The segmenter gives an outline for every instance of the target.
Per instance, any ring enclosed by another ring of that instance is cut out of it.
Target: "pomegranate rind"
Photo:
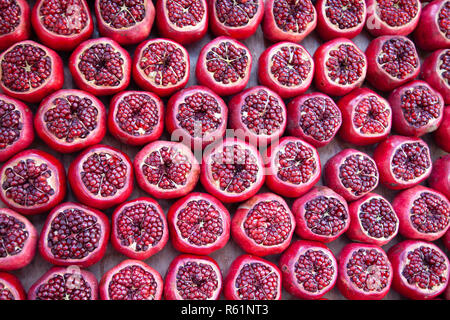
[[[22,285],[20,280],[15,276],[11,274],[4,272],[0,272],[0,284],[2,284],[13,296],[15,301],[16,300],[27,300],[27,296]]]
[[[447,152],[450,152],[450,107],[446,106],[443,111],[443,119],[441,124],[438,128],[434,133],[434,140],[437,145],[442,149]]]
[[[430,176],[428,180],[428,185],[433,189],[445,195],[450,200],[450,155],[446,155],[436,160],[433,164],[433,169]],[[448,113],[450,114],[450,108]]]
[[[450,251],[450,230],[448,230],[445,235],[444,235],[442,239],[444,244],[448,251],[449,249]],[[450,300],[450,298],[446,298],[449,300]],[[450,292],[446,293],[449,294],[450,294]],[[447,296],[450,297],[450,295]]]
[[[31,31],[30,16],[30,8],[28,2],[25,0],[15,0],[20,8],[21,14],[19,25],[11,32],[6,34],[0,35],[0,51],[2,51],[9,47],[15,43],[28,39],[30,36]]]
[[[442,49],[434,52],[424,60],[421,70],[420,77],[425,81],[432,87],[442,95],[445,104],[450,104],[450,83],[444,78],[445,70],[440,71],[439,69],[441,65],[441,57],[445,54],[450,54],[450,49]]]
[[[438,21],[439,16],[439,12],[444,5],[449,1],[447,0],[435,0],[427,4],[426,4],[422,11],[418,24],[414,32],[414,39],[417,45],[422,49],[430,51],[443,48],[450,48],[450,38],[446,37],[440,29]]]

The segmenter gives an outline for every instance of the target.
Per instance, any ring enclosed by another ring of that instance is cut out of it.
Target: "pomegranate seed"
[[[278,276],[276,272],[273,271],[271,267],[258,262],[244,264],[243,265],[236,279],[234,287],[239,297],[243,300],[274,300],[278,294],[278,285],[281,280]]]
[[[445,229],[450,224],[450,208],[446,202],[438,196],[431,193],[424,192],[415,200],[411,209],[410,216],[411,222],[418,231],[424,233],[435,233]]]
[[[333,280],[336,271],[333,265],[333,261],[325,254],[322,251],[310,249],[298,257],[294,267],[296,279],[299,285],[309,292],[316,293],[329,286]]]
[[[6,214],[0,214],[0,258],[5,258],[9,256],[13,256],[21,253],[24,246],[29,237],[29,233],[26,228],[25,224],[14,217]],[[2,295],[0,292],[0,296]]]
[[[14,296],[11,292],[4,284],[5,283],[0,282],[0,301],[7,300],[15,300]]]
[[[142,21],[145,17],[145,9],[144,0],[99,0],[99,4],[100,12],[102,19],[111,27],[117,29],[123,29],[132,27]]]
[[[178,28],[189,27],[193,27],[200,23],[207,9],[203,7],[203,2],[198,0],[166,0],[167,11],[169,14],[169,19],[171,23],[175,24]]]
[[[20,111],[16,109],[15,105],[11,103],[8,103],[4,100],[0,100],[0,150],[4,149],[13,144],[19,139],[24,124],[21,115]]]
[[[446,38],[450,40],[450,3],[448,0],[442,7],[438,15],[438,22],[440,30],[444,33]]]
[[[362,0],[327,0],[325,3],[325,13],[329,21],[340,29],[344,30],[353,28],[362,23],[365,16],[363,15],[364,11],[364,4]]]
[[[391,167],[395,177],[398,179],[405,181],[408,181],[419,178],[426,173],[431,164],[429,160],[429,151],[426,145],[419,142],[412,143],[405,143],[401,145],[396,151],[392,158],[392,162]]]
[[[22,14],[21,9],[15,0],[2,0],[0,3],[0,35],[4,35],[13,32],[18,26],[20,22],[20,18]]]
[[[212,298],[219,285],[219,280],[217,274],[211,266],[207,264],[194,262],[195,261],[189,261],[178,267],[176,274],[176,287],[178,292],[184,300],[206,300]]]
[[[359,211],[358,216],[361,225],[364,231],[370,235],[370,237],[378,239],[384,238],[388,239],[393,235],[396,230],[398,222],[398,218],[388,202],[381,198],[370,198],[370,200],[362,204]]]
[[[432,93],[430,89],[424,86],[418,86],[404,92],[401,98],[401,105],[405,119],[408,123],[417,127],[421,127],[426,125],[432,120],[440,117],[441,108],[440,105],[440,98],[436,95]]]
[[[348,213],[343,203],[336,198],[332,197],[319,196],[309,201],[305,204],[305,212],[304,216],[308,227],[312,233],[324,236],[333,236],[337,234],[346,227],[346,225],[348,218]]]
[[[339,177],[345,188],[350,189],[351,193],[356,196],[360,196],[369,192],[377,186],[378,182],[378,170],[374,161],[368,157],[360,154],[352,154],[346,158],[339,168]]]
[[[305,58],[305,52],[300,47],[287,45],[282,47],[272,56],[270,69],[271,73],[277,80],[280,83],[284,86],[291,87],[301,85],[307,78],[311,72],[312,68],[311,60]]]
[[[124,268],[115,273],[112,277],[109,284],[108,291],[111,300],[154,300],[158,285],[152,273],[145,270],[141,267],[136,265],[132,265]]]
[[[273,6],[273,13],[277,26],[281,29],[286,32],[301,33],[305,31],[309,24],[313,21],[315,14],[314,7],[310,1],[300,0],[275,0]]]
[[[43,1],[39,11],[40,19],[46,29],[59,35],[71,35],[78,34],[86,27],[88,20],[88,14],[80,0],[46,0]]]
[[[215,8],[217,16],[220,22],[226,26],[233,27],[241,27],[247,25],[256,14],[258,10],[258,0],[217,0],[215,4]]]
[[[384,133],[386,129],[389,125],[389,118],[391,114],[391,110],[375,96],[371,95],[366,97],[361,100],[355,108],[355,111],[353,121],[354,126],[359,129],[361,133],[366,134],[380,134]]]
[[[336,49],[334,49],[329,52],[329,57],[326,62],[326,66],[328,70],[328,77],[334,82],[336,82],[341,85],[350,85],[358,81],[362,77],[364,68],[366,64],[365,57],[353,45],[347,44],[342,44]]]
[[[442,78],[444,79],[448,86],[450,86],[450,50],[446,50],[440,57],[441,61],[439,68],[442,73]],[[450,39],[450,34],[449,37]]]
[[[401,38],[393,38],[385,41],[378,56],[377,61],[382,67],[391,77],[399,79],[404,79],[414,73],[419,66],[419,59],[414,45],[412,41]]]
[[[283,149],[279,150],[276,156],[279,164],[278,168],[277,175],[282,181],[286,181],[297,185],[307,183],[316,172],[319,169],[317,165],[317,160],[314,152],[311,148],[300,142],[288,142]]]
[[[90,286],[86,281],[81,274],[63,273],[65,274],[55,274],[52,278],[48,279],[46,283],[40,285],[36,290],[36,300],[91,300],[92,290]]]
[[[387,24],[392,27],[399,27],[404,25],[410,22],[418,13],[418,7],[420,4],[420,2],[416,0],[376,0],[377,4],[377,11],[380,16],[381,20]]]

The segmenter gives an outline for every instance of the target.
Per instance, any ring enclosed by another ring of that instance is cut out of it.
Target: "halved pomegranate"
[[[300,240],[293,243],[282,255],[279,262],[279,267],[283,276],[282,280],[284,288],[291,294],[301,299],[320,299],[334,287],[338,274],[338,268],[336,260],[332,252],[324,244],[317,242]]]
[[[392,123],[392,110],[387,100],[368,88],[356,88],[338,101],[337,105],[341,111],[342,115],[342,125],[339,131],[339,136],[344,140],[355,145],[361,146],[373,144],[384,140],[390,134]]]
[[[208,20],[207,0],[158,0],[156,6],[156,14],[158,18],[156,21],[159,31],[162,36],[176,41],[181,44],[191,44],[203,38],[208,30]]]
[[[220,201],[206,193],[201,193],[193,192],[174,203],[170,208],[167,215],[173,247],[180,252],[202,255],[207,255],[222,248],[227,244],[230,234],[230,216],[228,210],[224,207]]]
[[[122,45],[127,45],[136,44],[146,39],[150,34],[155,18],[155,9],[152,1],[146,0],[129,1],[127,0],[117,0],[113,1],[107,0],[95,0],[95,10],[99,31],[102,36],[110,38]]]
[[[320,180],[321,172],[321,166],[319,154],[315,148],[299,138],[293,137],[283,137],[280,141],[273,144],[267,149],[264,161],[266,168],[266,183],[270,190],[286,197],[298,197],[304,194],[308,191]]]
[[[366,0],[367,12],[366,28],[374,37],[385,35],[400,35],[405,36],[411,33],[417,26],[421,12],[421,2],[418,0]]]
[[[449,27],[450,19],[450,0],[434,0],[427,4],[423,9],[416,29],[414,33],[414,39],[418,46],[425,50],[433,50],[450,47],[450,31]]]
[[[188,52],[183,46],[172,40],[157,38],[142,42],[137,48],[134,55],[133,66],[133,78],[138,85],[145,90],[153,92],[161,97],[168,96],[184,87],[187,83],[189,79],[190,69],[190,60]]]
[[[432,172],[428,180],[428,183],[431,188],[445,195],[450,200],[450,155],[446,155],[439,158],[433,163],[433,167]]]
[[[118,43],[111,39],[107,38],[98,38],[82,42],[74,51],[71,55],[69,61],[69,69],[76,85],[81,89],[89,92],[97,96],[111,95],[124,90],[128,85],[130,81],[131,71],[131,59],[127,51],[121,47]]]
[[[297,235],[303,239],[323,242],[327,243],[335,240],[349,228],[350,221],[348,205],[345,199],[327,187],[320,186],[314,188],[310,191],[295,201],[293,205],[292,210],[296,220],[296,227],[295,231]]]
[[[312,81],[314,73],[314,62],[311,56],[306,49],[297,43],[289,42],[280,42],[266,49],[260,56],[258,66],[258,78],[260,83],[268,87],[277,93],[283,98],[291,98],[303,94],[309,87]]]
[[[5,271],[20,269],[28,265],[33,259],[35,254],[38,236],[36,229],[29,220],[12,210],[5,208],[0,208],[0,270],[7,270]]]
[[[94,274],[86,270],[81,269],[78,267],[71,266],[69,267],[53,267],[38,279],[30,288],[28,292],[28,300],[98,300],[98,283]]]
[[[264,19],[262,25],[262,29],[265,37],[273,42],[284,41],[300,42],[309,34],[314,30],[317,24],[317,14],[313,4],[310,0],[267,0],[265,3]]]
[[[27,300],[26,294],[22,285],[19,279],[15,276],[11,274],[4,272],[0,272],[0,300]]]
[[[337,285],[340,291],[347,299],[356,300],[379,300],[385,297],[389,291],[392,281],[394,271],[386,253],[378,246],[371,244],[360,244],[352,243],[345,246],[341,251],[338,258],[339,270],[339,276],[337,281]]]
[[[337,38],[321,45],[314,53],[315,73],[314,77],[315,85],[320,91],[330,95],[337,96],[345,95],[355,88],[360,87],[365,79],[367,70],[367,60],[365,54],[350,40],[343,38]]]
[[[47,211],[54,207],[62,201],[66,194],[66,179],[65,170],[60,161],[51,155],[42,151],[34,149],[29,149],[20,152],[6,162],[0,170],[1,189],[0,193],[0,197],[4,204],[16,211],[25,215],[30,215],[39,214]]]
[[[370,84],[379,90],[386,91],[390,91],[414,79],[418,76],[420,68],[420,60],[414,43],[406,37],[402,36],[381,36],[370,42],[365,52],[368,64],[367,79]]]
[[[295,229],[295,221],[292,213],[284,199],[277,195],[272,193],[261,193],[254,196],[238,207],[233,217],[231,228],[232,237],[244,251],[257,256],[264,256],[281,253],[289,246]]]
[[[156,95],[150,92],[138,91],[124,91],[115,95],[110,102],[108,120],[108,129],[113,136],[123,143],[135,146],[146,144],[159,138],[163,132],[164,126],[164,105],[161,99]]]
[[[98,209],[106,209],[121,203],[125,201],[130,195],[133,189],[133,168],[128,155],[110,146],[99,144],[90,147],[83,151],[71,164],[68,171],[70,185],[77,199],[82,203]]]
[[[445,104],[450,104],[450,49],[442,49],[434,52],[424,60],[422,67],[420,77],[425,81],[432,87],[440,93],[443,97]],[[450,14],[450,7],[449,9],[449,16]],[[450,16],[449,18],[449,25],[450,23]],[[448,3],[450,4],[450,0]]]
[[[387,188],[398,190],[412,187],[422,182],[430,175],[432,168],[432,162],[430,156],[430,150],[427,144],[422,140],[418,138],[394,135],[389,137],[378,145],[374,152],[373,156],[378,168],[380,176],[380,180]]]
[[[394,210],[389,202],[383,196],[373,193],[368,193],[363,197],[349,204],[350,226],[346,233],[347,237],[354,241],[372,244],[382,246],[388,243],[397,235],[399,226],[399,220]]]
[[[375,189],[378,185],[379,179],[379,175],[376,163],[369,155],[355,149],[344,149],[328,160],[324,168],[324,179],[327,186],[342,196],[348,201],[353,201],[362,197]]]
[[[105,273],[101,279],[99,286],[100,296],[100,300],[161,300],[163,289],[163,280],[160,274],[154,269],[142,261],[128,259],[128,260],[123,261]]]
[[[342,116],[339,109],[331,98],[324,94],[317,92],[303,95],[293,99],[287,106],[287,131],[292,135],[300,138],[318,148],[327,145],[335,136],[342,124]]]
[[[445,254],[435,245],[431,243],[422,241],[407,240],[394,245],[388,252],[388,256],[392,264],[394,272],[393,285],[394,289],[402,295],[411,299],[416,299],[421,300],[434,298],[441,294],[445,289],[449,281],[450,273],[450,265],[449,260]]]
[[[0,8],[0,17],[2,17],[0,24],[0,51],[2,51],[9,47],[14,43],[28,39],[30,35],[31,26],[30,25],[30,8],[26,0],[7,0]]]
[[[442,149],[447,152],[450,152],[450,107],[446,106],[443,111],[443,119],[440,126],[438,128],[434,133],[434,140],[438,146]]]
[[[108,218],[105,214],[97,210],[71,202],[65,202],[55,207],[48,215],[46,221],[40,234],[39,245],[39,252],[44,259],[55,265],[66,266],[79,266],[85,268],[90,266],[101,260],[105,253],[107,245],[109,239],[110,229]]]
[[[209,144],[223,137],[227,128],[228,108],[222,98],[221,98],[209,88],[201,86],[191,86],[191,87],[181,90],[172,96],[167,103],[166,116],[166,129],[171,135],[171,139],[180,141],[189,146],[195,151],[205,147]]]
[[[64,81],[63,62],[56,52],[42,45],[30,40],[26,40],[15,44],[4,51],[0,56],[0,89],[9,96],[31,103],[36,103],[40,101],[49,94],[62,88]]]
[[[158,199],[169,199],[181,197],[191,192],[197,184],[200,172],[200,167],[190,148],[181,143],[159,140],[150,143],[141,150],[134,158],[134,165],[137,181],[140,187],[149,194]]]
[[[252,144],[261,148],[266,147],[271,143],[277,141],[283,135],[286,125],[286,107],[281,97],[273,91],[263,86],[257,86],[248,89],[234,96],[228,103],[230,115],[228,127],[233,129],[235,136],[243,140],[248,141]]]
[[[88,5],[85,0],[38,0],[34,5],[31,16],[31,20],[34,30],[40,41],[45,45],[55,50],[71,51],[82,42],[90,38],[94,30],[93,22]]]
[[[218,37],[213,40],[204,46],[200,52],[196,66],[196,76],[198,83],[211,89],[220,96],[225,96],[235,94],[243,90],[246,86],[249,80],[252,64],[252,56],[248,48],[243,44],[229,37]]]
[[[204,154],[201,166],[201,173],[200,180],[206,191],[217,198],[221,201],[227,203],[244,201],[250,198],[257,193],[264,183],[265,177],[263,163],[260,153],[254,146],[238,139],[234,138],[227,138],[208,147]]]
[[[216,261],[207,256],[198,256],[183,254],[174,259],[169,266],[165,279],[164,296],[166,300],[218,300],[222,289],[222,278],[221,271]]]
[[[270,262],[259,257],[245,254],[240,256],[233,261],[230,267],[225,281],[224,290],[224,295],[226,300],[281,300],[282,288],[282,276],[280,271],[277,266]]]
[[[37,133],[42,140],[54,150],[63,153],[72,153],[98,143],[102,140],[106,132],[106,111],[102,102],[93,95],[79,90],[71,89],[63,89],[52,94],[42,101],[36,114],[34,119],[34,123]]]

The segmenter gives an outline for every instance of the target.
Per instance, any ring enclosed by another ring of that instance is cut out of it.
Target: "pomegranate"
[[[71,266],[69,267],[53,267],[37,280],[30,288],[28,292],[28,300],[98,300],[98,283],[94,274],[86,270],[81,269],[78,267]]]
[[[231,38],[222,36],[214,39],[203,47],[199,55],[196,66],[196,76],[198,83],[211,89],[216,93],[221,96],[233,95],[243,90],[246,86],[249,80],[252,64],[252,57],[248,48],[241,43]]]
[[[124,91],[115,95],[110,102],[108,118],[108,129],[113,136],[123,143],[134,146],[143,145],[158,139],[162,134],[164,126],[164,106],[162,100],[156,95],[150,92],[138,91]]]
[[[419,137],[425,134],[436,130],[442,121],[444,105],[442,96],[425,82],[417,80],[400,87],[391,92],[388,99],[393,111],[393,127],[399,134],[407,136],[414,136]]]
[[[146,146],[135,156],[134,165],[137,181],[140,187],[149,194],[158,199],[169,199],[181,197],[191,192],[198,182],[200,171],[200,167],[190,148],[181,143],[157,140],[151,143]]]
[[[345,141],[358,146],[370,145],[384,140],[390,134],[392,123],[392,110],[388,102],[382,97],[370,89],[364,88],[356,88],[339,100],[337,104],[342,114],[342,125],[339,131],[339,136]]]
[[[379,300],[386,296],[391,286],[394,271],[386,253],[378,246],[371,244],[362,244],[352,243],[345,246],[341,251],[338,258],[339,270],[339,276],[337,281],[337,285],[340,291],[347,299],[356,300]]]
[[[98,209],[107,209],[123,202],[129,197],[133,189],[133,170],[131,162],[128,155],[110,146],[98,144],[90,147],[81,152],[71,164],[68,171],[69,181],[73,192],[76,198],[82,203]]]
[[[444,102],[446,104],[450,104],[450,49],[442,49],[434,52],[424,60],[422,67],[420,77],[443,96]],[[449,6],[449,16],[450,14],[450,4]],[[449,22],[450,24],[450,17]]]
[[[69,61],[69,69],[76,85],[81,89],[89,92],[97,96],[111,95],[115,93],[123,91],[128,85],[130,81],[131,71],[131,59],[127,51],[120,46],[117,42],[108,38],[98,38],[85,41],[78,46],[71,55]]]
[[[156,21],[160,34],[164,37],[177,41],[181,44],[191,44],[203,38],[207,32],[208,28],[208,19],[207,0],[158,0],[156,6],[156,14],[158,18]]]
[[[296,227],[295,231],[297,235],[303,239],[323,242],[327,243],[335,240],[349,228],[350,219],[348,206],[345,199],[327,187],[320,186],[314,188],[294,202],[292,209],[296,222]]]
[[[334,287],[338,274],[338,268],[336,260],[332,252],[323,244],[319,242],[299,240],[293,243],[282,255],[279,262],[279,266],[283,276],[282,280],[283,286],[289,293],[301,299],[320,299]]]
[[[425,50],[433,50],[450,47],[450,31],[449,27],[450,19],[450,1],[446,0],[434,0],[425,6],[421,13],[419,22],[414,34],[414,39],[418,46]]]
[[[61,59],[55,51],[35,42],[30,40],[26,40],[15,44],[0,54],[0,67],[1,71],[0,78],[0,89],[8,96],[22,100],[26,102],[35,103],[39,102],[45,97],[53,92],[62,88],[64,82],[63,63]]]
[[[411,33],[417,26],[421,12],[421,2],[418,0],[366,0],[367,12],[366,29],[375,37],[385,35],[400,35],[405,36]]]
[[[27,0],[4,0],[0,6],[0,51],[2,51],[14,44],[14,43],[28,39],[30,35],[30,9]]]
[[[188,52],[185,48],[176,42],[166,39],[157,38],[146,41],[140,44],[135,51],[133,65],[133,78],[139,87],[147,91],[151,91],[161,97],[168,96],[181,89],[186,85],[189,79],[190,69],[190,61]]]
[[[367,68],[367,60],[365,54],[350,40],[343,38],[338,38],[322,44],[314,53],[315,72],[314,79],[317,89],[326,94],[337,96],[345,95],[354,89],[361,86],[366,76]]]
[[[291,98],[303,94],[309,87],[312,81],[314,72],[314,61],[306,49],[297,43],[289,42],[280,42],[266,49],[260,56],[258,66],[258,78],[260,83],[268,87],[277,93],[283,98]]]
[[[447,152],[450,152],[450,107],[446,106],[443,111],[443,119],[440,126],[438,128],[434,133],[434,140],[438,146],[442,149]]]
[[[393,283],[393,288],[402,295],[411,299],[432,299],[443,293],[449,281],[450,271],[449,261],[446,255],[435,245],[431,243],[422,241],[407,240],[394,245],[388,252],[388,256],[392,264],[394,272]]]
[[[386,187],[397,190],[409,188],[418,184],[427,179],[431,172],[432,168],[432,162],[430,156],[430,150],[427,144],[422,140],[418,138],[394,135],[389,137],[378,145],[374,152],[373,157],[379,170],[380,180]]]
[[[263,161],[259,152],[254,146],[236,138],[228,138],[209,146],[203,156],[200,180],[206,191],[217,198],[221,201],[227,203],[244,201],[250,198],[257,193],[264,183],[265,177],[264,172]]]
[[[326,95],[318,92],[303,95],[293,99],[287,106],[287,131],[292,135],[300,138],[309,143],[315,147],[322,147],[328,144],[335,136],[342,124],[342,116],[340,111],[333,100]]]
[[[270,146],[265,155],[266,177],[266,183],[270,190],[286,197],[298,197],[304,194],[308,191],[319,181],[321,174],[321,166],[319,154],[315,148],[297,137],[283,137],[279,143],[275,143]]]
[[[228,36],[237,39],[245,39],[253,35],[256,31],[263,17],[264,11],[264,1],[262,0],[209,0],[210,23],[211,29],[214,34],[218,36]]]
[[[0,272],[0,300],[27,300],[26,294],[22,285],[19,279],[15,276],[11,274],[4,272]]]
[[[220,97],[207,87],[199,86],[191,86],[191,87],[181,90],[174,94],[169,100],[167,104],[166,115],[166,129],[171,135],[172,140],[176,140],[181,141],[192,148],[194,151],[205,147],[209,144],[223,137],[227,128],[228,109],[226,104]]]
[[[99,285],[100,297],[101,300],[161,300],[163,289],[163,280],[160,274],[154,269],[142,261],[128,259],[128,260],[123,261],[105,273],[102,278]]]
[[[445,195],[450,200],[450,155],[445,155],[438,159],[433,163],[433,167],[432,172],[428,180],[428,183],[431,188]]]
[[[265,37],[273,42],[284,41],[300,42],[309,34],[314,30],[317,24],[317,14],[313,4],[310,0],[265,0],[264,19],[262,25],[262,29]]]
[[[225,279],[224,294],[226,300],[281,300],[281,294],[282,276],[280,271],[277,266],[270,262],[259,257],[245,254],[235,259],[232,263]]]
[[[183,254],[174,259],[169,266],[165,279],[164,296],[166,300],[218,300],[222,289],[222,277],[220,269],[215,260],[207,256],[199,256]]]
[[[370,42],[365,52],[367,57],[368,64],[367,79],[370,84],[379,90],[384,91],[390,91],[414,79],[418,76],[420,68],[420,63],[418,54],[414,43],[406,37],[402,36],[381,36]]]
[[[64,198],[66,194],[66,177],[64,168],[60,161],[51,155],[42,151],[35,149],[29,149],[20,152],[3,164],[0,170],[0,178],[1,182],[0,199],[10,208],[24,215],[31,215],[43,213],[49,210],[61,202]]]
[[[215,251],[224,247],[228,242],[230,233],[230,216],[228,210],[224,207],[220,201],[206,193],[191,192],[186,196],[174,203],[170,208],[167,215],[173,247],[180,252],[202,255],[207,255]]]
[[[232,237],[244,251],[257,256],[266,256],[283,252],[290,244],[295,227],[295,222],[294,217],[286,202],[278,195],[271,193],[261,193],[254,196],[239,206],[233,217],[231,228]]]
[[[7,270],[5,271],[20,269],[28,265],[33,260],[36,249],[38,235],[34,226],[24,217],[12,210],[5,208],[0,208],[0,270]],[[1,291],[0,290],[0,301],[2,296]],[[2,288],[0,279],[0,289]]]
[[[34,119],[34,123],[37,133],[42,140],[54,150],[63,153],[69,153],[78,151],[92,145],[99,143],[103,138],[106,132],[106,111],[104,105],[95,96],[83,91],[72,89],[64,89],[56,92],[44,99],[41,103]]]
[[[4,162],[12,156],[24,149],[28,148],[34,139],[33,120],[33,113],[28,107],[28,106],[18,100],[14,99],[0,93],[0,162]]]
[[[349,228],[346,233],[347,237],[354,241],[372,244],[382,246],[388,243],[397,235],[399,226],[399,220],[394,210],[389,202],[383,196],[373,193],[369,193],[361,198],[349,204],[350,224]]]
[[[155,18],[155,9],[152,1],[144,0],[135,0],[131,1],[125,0],[95,0],[95,11],[97,19],[99,32],[103,37],[108,37],[122,45],[129,45],[139,43],[147,38],[150,34]]]
[[[247,140],[252,144],[261,148],[265,147],[269,144],[278,140],[283,135],[286,125],[286,107],[281,97],[273,91],[263,86],[257,86],[248,89],[234,96],[229,102],[229,109],[230,113],[229,122],[229,128],[235,130],[235,135],[243,140]]]
[[[320,0],[316,2],[316,7],[318,18],[317,29],[316,29],[320,37],[325,40],[329,40],[341,37],[352,39],[360,33],[364,27],[367,13],[366,4],[364,0]]]
[[[71,202],[65,202],[55,207],[48,215],[46,221],[40,234],[39,245],[39,252],[44,259],[55,265],[68,266],[79,266],[85,268],[90,266],[101,260],[105,253],[110,233],[110,229],[108,218],[104,213],[88,207]]]
[[[447,288],[444,293],[444,299],[446,300],[450,300],[450,285],[448,285]]]
[[[450,251],[450,230],[448,230],[445,235],[444,235],[442,239],[443,239],[444,244],[448,251],[449,249]],[[449,298],[446,299],[450,300]],[[449,293],[450,293],[450,292],[446,292]]]
[[[41,43],[55,50],[71,51],[82,42],[90,38],[94,30],[93,22],[88,5],[85,0],[38,0],[34,5],[31,16],[31,22],[35,32]]]
[[[375,161],[368,155],[355,149],[344,149],[329,159],[324,168],[324,176],[325,184],[348,201],[353,201],[362,197],[373,190],[378,186],[379,178],[379,173]]]

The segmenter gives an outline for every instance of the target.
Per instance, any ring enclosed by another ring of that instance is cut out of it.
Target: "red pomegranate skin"
[[[431,174],[428,180],[428,185],[433,189],[440,192],[445,195],[450,200],[450,155],[444,155],[436,160],[433,164],[433,169]]]
[[[442,48],[450,48],[450,38],[448,34],[448,9],[449,5],[447,0],[434,0],[425,5],[420,16],[419,22],[414,33],[414,39],[418,46],[425,50],[430,51]],[[444,11],[445,5],[447,8],[447,16],[444,14],[442,30],[439,24],[440,12]],[[447,19],[446,23],[444,19]]]
[[[30,19],[30,8],[28,2],[25,0],[15,0],[21,13],[18,24],[15,28],[9,30],[9,32],[0,35],[0,51],[5,50],[13,44],[27,39],[30,37],[31,28]],[[15,8],[13,12],[17,12]],[[12,9],[11,8],[6,9]]]
[[[4,272],[0,272],[0,300],[27,300],[27,297],[23,287],[20,280],[15,275]]]
[[[450,106],[447,105],[443,110],[443,118],[441,124],[438,128],[434,133],[434,140],[439,147],[446,152],[450,152]]]
[[[443,98],[446,105],[450,104],[450,80],[447,75],[450,62],[450,49],[442,49],[435,51],[425,59],[422,65],[421,70],[420,77],[425,81],[432,87],[441,94]]]
[[[443,237],[443,240],[444,244],[448,251],[449,249],[450,251],[450,231],[449,229]]]

